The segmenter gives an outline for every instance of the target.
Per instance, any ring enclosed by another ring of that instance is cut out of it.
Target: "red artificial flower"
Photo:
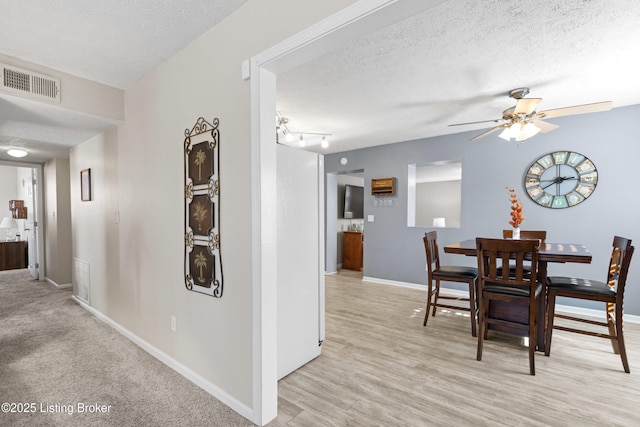
[[[523,207],[514,189],[513,188],[505,187],[509,193],[509,199],[511,204],[510,211],[511,220],[509,222],[510,225],[515,228],[518,228],[520,225],[526,218],[523,214]]]

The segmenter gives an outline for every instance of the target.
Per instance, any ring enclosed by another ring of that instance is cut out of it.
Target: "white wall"
[[[445,181],[443,182],[434,182],[416,183],[415,226],[430,227],[433,223],[433,218],[438,217],[444,217],[446,221],[446,227],[459,228],[460,224],[461,201],[460,198],[462,181]]]
[[[46,278],[57,285],[67,285],[71,283],[72,276],[71,263],[72,243],[70,197],[70,164],[68,159],[50,159],[44,166],[44,217],[45,249],[46,255],[45,260],[41,260],[40,264],[45,266]]]
[[[17,194],[16,199],[24,201],[24,205],[27,209],[27,219],[18,221],[19,225],[19,231],[21,235],[21,240],[26,240],[26,235],[24,231],[25,225],[28,223],[33,222],[35,212],[33,203],[32,186],[31,182],[32,178],[32,168],[17,167],[16,170],[16,190]]]
[[[349,159],[349,169],[365,168],[365,179],[380,176],[397,176],[397,203],[391,208],[371,208],[364,214],[375,214],[375,222],[366,224],[364,276],[416,284],[426,282],[422,237],[430,227],[406,227],[408,184],[408,164],[462,159],[462,212],[460,228],[438,229],[439,246],[480,236],[500,237],[503,229],[509,227],[509,204],[506,186],[515,188],[523,204],[526,218],[521,228],[547,230],[547,242],[581,243],[586,245],[594,258],[589,265],[572,263],[549,265],[549,275],[578,276],[605,281],[614,235],[624,236],[637,242],[640,237],[640,223],[637,218],[640,207],[640,192],[630,189],[629,183],[640,157],[640,145],[636,140],[636,119],[640,114],[640,105],[615,108],[607,112],[555,118],[559,128],[549,133],[537,135],[519,146],[513,142],[509,144],[497,137],[488,137],[477,143],[469,143],[474,131],[385,145],[325,156],[325,166],[328,173],[341,173],[345,168],[338,160],[346,155]],[[599,175],[596,191],[583,203],[567,209],[550,209],[539,206],[528,197],[523,186],[523,178],[531,164],[546,153],[565,150],[578,152],[590,158],[597,167]],[[625,293],[625,314],[640,315],[640,287],[627,286]],[[474,258],[442,253],[442,263],[476,265]],[[629,277],[631,283],[640,276],[640,262],[631,262]],[[592,302],[570,302],[593,308]],[[370,196],[365,196],[365,206],[371,206]],[[446,287],[457,287],[451,283],[447,283]]]
[[[0,166],[0,222],[5,217],[11,217],[11,211],[9,211],[9,200],[18,199],[17,182],[17,177],[16,168],[4,166]],[[0,232],[0,240],[4,240],[6,231],[3,228]]]
[[[250,109],[249,82],[241,80],[241,65],[243,61],[353,2],[348,0],[309,2],[265,0],[251,2],[145,77],[125,94],[126,121],[116,130],[90,140],[71,151],[71,177],[74,243],[73,256],[90,263],[91,306],[169,357],[201,380],[201,385],[245,416],[252,417],[253,401],[252,295],[251,186]],[[185,129],[191,128],[199,117],[220,119],[221,249],[225,286],[222,298],[218,299],[188,291],[184,287],[183,139]],[[91,166],[95,199],[91,202],[79,202],[79,170]],[[170,331],[170,318],[173,314],[177,319],[177,332]],[[121,221],[116,224],[116,211]]]
[[[117,130],[113,130],[95,137],[71,150],[70,157],[70,180],[73,235],[72,250],[73,262],[70,267],[74,268],[76,260],[89,265],[89,294],[92,307],[122,324],[119,319],[122,314],[135,309],[135,295],[130,294],[137,288],[133,284],[119,281],[119,249],[120,236],[117,221],[115,197],[118,193],[117,185],[118,181],[117,170],[113,165],[117,155]],[[80,170],[91,168],[91,201],[82,201],[80,191]],[[74,293],[78,296],[77,281],[74,276]],[[134,248],[123,248],[126,257]],[[72,275],[81,274],[72,269]]]
[[[124,118],[124,94],[122,90],[53,69],[36,64],[20,60],[10,56],[0,54],[0,63],[29,70],[60,79],[61,94],[60,99],[60,107],[67,109],[76,110],[101,119],[115,123]]]

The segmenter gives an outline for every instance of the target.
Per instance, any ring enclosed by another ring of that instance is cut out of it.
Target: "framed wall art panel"
[[[91,201],[91,169],[89,168],[80,171],[81,179],[80,181],[81,185],[81,201]]]
[[[184,170],[185,230],[185,285],[186,289],[220,298],[223,292],[223,279],[221,255],[220,224],[220,197],[219,146],[220,142],[219,121],[216,117],[211,124],[200,117],[191,129],[185,129],[184,150]]]

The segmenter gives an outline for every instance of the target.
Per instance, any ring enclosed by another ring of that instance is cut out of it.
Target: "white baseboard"
[[[598,318],[603,318],[603,312],[604,311],[573,306],[561,305],[558,304],[555,311],[563,313]],[[427,288],[425,284],[419,284],[389,280],[366,276],[364,276],[362,280],[368,282],[403,287],[426,292]],[[466,291],[441,287],[441,294],[449,296],[460,297],[468,297],[468,291]],[[640,324],[640,316],[636,315],[624,314],[624,322]]]
[[[45,281],[46,281],[53,286],[58,289],[67,289],[72,287],[72,283],[60,284],[59,284],[47,277],[46,276]]]
[[[157,348],[133,333],[99,311],[85,303],[74,295],[72,298],[75,302],[99,319],[111,327],[170,368],[177,372],[247,419],[253,421],[254,414],[253,410],[192,370]]]

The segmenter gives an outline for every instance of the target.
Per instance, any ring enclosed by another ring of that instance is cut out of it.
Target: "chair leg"
[[[488,318],[489,314],[489,309],[491,302],[487,300],[483,309],[483,314],[485,322],[484,332],[483,335],[483,339],[486,340],[488,339],[488,324],[486,320]]]
[[[428,296],[426,306],[425,315],[424,319],[423,326],[426,326],[430,313],[430,309],[432,296],[432,291],[433,285],[432,281],[429,281],[428,286]]]
[[[482,360],[483,342],[486,336],[485,309],[483,305],[483,301],[481,300],[479,295],[478,299],[478,303],[479,307],[478,312],[477,348],[477,360],[480,361]]]
[[[537,309],[534,309],[532,313],[529,318],[529,355],[530,375],[535,375],[535,357],[537,337]]]
[[[432,311],[432,316],[434,316],[435,318],[437,308],[437,304],[439,296],[440,288],[440,280],[435,280],[436,286],[435,291],[433,304]]]
[[[613,337],[617,336],[616,330],[617,322],[618,321],[614,321],[614,317],[616,310],[614,310],[614,304],[607,301],[606,306],[606,315],[609,333],[609,335]],[[615,338],[611,338],[611,342],[614,354],[620,354],[620,350],[618,344],[618,340]]]
[[[550,354],[551,343],[553,330],[556,295],[554,292],[550,292],[547,296],[547,319],[545,335],[545,356],[549,356]]]
[[[476,328],[477,322],[477,315],[475,297],[475,279],[469,283],[469,301],[471,322],[472,336],[475,337],[477,336],[477,332]]]
[[[626,349],[624,341],[623,330],[623,318],[622,310],[619,306],[616,309],[616,320],[615,325],[617,340],[618,347],[624,370],[626,373],[630,373],[629,365],[626,353]]]

